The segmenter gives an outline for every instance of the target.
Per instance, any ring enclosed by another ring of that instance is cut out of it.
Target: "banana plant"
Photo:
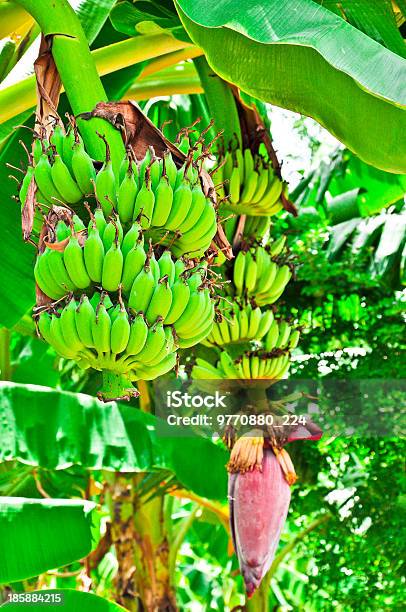
[[[389,3],[372,25],[363,23],[359,13],[346,3],[342,13],[334,2],[331,10],[311,0],[297,0],[294,12],[290,3],[243,0],[231,14],[228,2],[210,4],[186,0],[140,3],[86,0],[74,11],[66,1],[0,0],[1,34],[5,41],[0,57],[0,78],[8,76],[40,31],[51,48],[55,68],[44,72],[57,87],[59,77],[64,90],[57,111],[73,113],[86,149],[106,177],[112,165],[117,172],[125,149],[119,130],[92,112],[98,104],[133,96],[144,105],[150,97],[177,94],[197,94],[191,111],[214,119],[214,132],[206,132],[207,141],[223,128],[223,143],[243,143],[244,131],[240,129],[240,108],[235,101],[236,87],[249,99],[276,104],[314,117],[375,172],[393,174],[394,196],[398,196],[406,170],[402,81],[405,74],[404,56]],[[181,440],[156,434],[162,424],[150,412],[154,400],[141,380],[142,398],[126,406],[112,402],[106,407],[93,397],[92,381],[68,360],[59,360],[51,349],[36,354],[62,368],[59,379],[50,385],[62,387],[69,377],[72,392],[29,385],[25,369],[12,367],[10,329],[24,329],[35,348],[35,331],[25,318],[35,302],[34,250],[20,239],[20,207],[10,199],[16,189],[7,179],[9,163],[18,172],[27,162],[35,119],[36,85],[42,64],[38,60],[36,73],[0,90],[0,178],[4,186],[2,216],[4,232],[0,247],[5,271],[0,308],[2,378],[22,381],[1,384],[0,461],[28,465],[35,470],[60,471],[68,467],[85,470],[89,483],[78,502],[64,499],[39,501],[27,494],[22,500],[6,497],[1,508],[1,527],[15,550],[0,578],[5,583],[30,580],[34,576],[65,565],[79,563],[71,572],[90,582],[99,564],[91,562],[93,553],[108,566],[110,545],[114,545],[116,599],[127,609],[177,609],[174,589],[177,557],[185,539],[202,509],[215,516],[223,531],[227,530],[225,448],[204,437]],[[92,499],[102,480],[100,505],[114,520],[91,552],[90,512],[95,515]],[[121,609],[119,605],[96,596],[62,589],[68,609]],[[17,568],[28,520],[40,523],[31,538],[34,554]],[[241,194],[261,199],[274,169],[267,167],[259,190],[260,172]],[[177,496],[196,504],[184,521],[172,522],[182,505],[175,503]],[[260,591],[250,608],[267,610],[266,596]],[[52,554],[40,555],[45,524]],[[32,476],[37,495],[48,496],[36,473]],[[348,197],[333,204],[336,210],[348,209]],[[247,154],[245,164],[253,170],[259,160]],[[79,197],[71,184],[70,204],[75,205]],[[118,228],[113,224],[112,246],[117,245]],[[230,187],[228,207],[235,205],[234,190]],[[153,103],[148,110],[158,123],[159,116]],[[239,176],[225,177],[234,188]],[[278,175],[278,196],[284,187]],[[61,187],[67,183],[59,173]],[[71,240],[71,251],[79,246]]]

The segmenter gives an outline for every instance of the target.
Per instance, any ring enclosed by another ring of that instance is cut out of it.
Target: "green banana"
[[[73,152],[73,148],[76,143],[75,134],[74,130],[71,127],[68,131],[63,140],[62,147],[62,151],[61,155],[65,164],[71,173],[73,171],[72,162]]]
[[[232,169],[229,185],[229,189],[230,201],[233,204],[237,204],[240,199],[241,175],[240,168],[241,167],[237,166]]]
[[[77,236],[72,234],[67,245],[64,250],[63,257],[65,266],[72,281],[78,289],[85,289],[92,283],[87,272],[84,260],[83,250],[79,244]]]
[[[142,364],[146,363],[150,360],[152,360],[157,353],[161,351],[166,341],[164,327],[161,320],[157,320],[153,326],[149,328],[148,336],[144,348],[136,356],[136,361]]]
[[[243,251],[239,251],[235,260],[233,270],[233,282],[235,286],[237,294],[242,294],[244,285],[245,271],[246,259],[246,255]]]
[[[117,206],[117,211],[122,223],[127,223],[133,219],[134,209],[136,198],[138,191],[138,186],[131,164],[128,171],[125,175],[118,189]]]
[[[131,326],[128,319],[128,315],[122,303],[120,304],[120,310],[111,326],[111,338],[110,336],[111,352],[114,354],[118,354],[123,352],[126,350],[130,337]]]
[[[88,348],[94,347],[92,331],[96,321],[96,314],[94,309],[89,300],[88,296],[83,293],[78,304],[75,313],[75,322],[78,335],[83,345]]]
[[[95,222],[91,220],[89,224],[88,235],[84,245],[84,259],[86,270],[91,280],[96,283],[100,283],[102,280],[103,262],[105,253],[104,246]]]
[[[279,333],[279,326],[276,320],[274,320],[270,327],[267,334],[265,338],[265,349],[267,352],[271,352],[275,347],[278,339]]]
[[[244,282],[245,280],[245,286],[249,294],[253,292],[255,288],[257,277],[257,266],[256,262],[249,250],[246,255],[246,264]]]
[[[140,222],[142,229],[146,229],[150,227],[154,209],[155,197],[151,187],[149,179],[148,182],[144,182],[142,186],[137,195],[134,208],[133,218],[134,220],[138,219],[138,218],[141,213],[141,218]]]
[[[260,323],[255,338],[260,339],[264,337],[267,333],[274,319],[274,316],[272,310],[268,310],[262,315]]]
[[[154,193],[155,200],[154,205],[151,226],[156,227],[161,227],[165,225],[171,212],[173,200],[173,190],[166,176],[162,176]]]
[[[178,230],[182,235],[186,234],[189,230],[193,228],[202,215],[205,208],[208,203],[206,198],[199,183],[197,183],[191,191],[191,202],[189,210],[183,221],[179,225]]]
[[[36,184],[38,188],[45,197],[48,203],[53,203],[53,199],[58,201],[62,203],[63,199],[60,193],[57,189],[53,181],[51,171],[51,166],[47,155],[43,153],[34,169],[34,175]]]
[[[174,283],[175,277],[175,265],[172,259],[171,253],[169,250],[165,250],[158,260],[158,262],[160,273],[160,278],[167,276],[170,287]]]
[[[133,356],[138,354],[143,348],[147,339],[148,335],[149,329],[147,325],[143,314],[137,314],[131,323],[130,334],[128,342],[126,349],[126,354]]]
[[[173,201],[170,214],[165,224],[165,229],[169,230],[176,231],[188,215],[192,202],[192,193],[189,185],[184,182],[183,181],[175,191],[173,197]]]
[[[93,186],[96,179],[96,173],[92,159],[86,151],[81,140],[73,145],[73,154],[71,160],[71,164],[73,175],[78,186],[83,195],[89,194],[93,192]]]
[[[125,259],[130,250],[138,243],[143,244],[143,239],[140,226],[137,222],[133,222],[130,229],[127,231],[123,237],[123,242],[122,240],[121,249]]]
[[[60,155],[56,154],[54,157],[54,162],[51,167],[51,175],[55,186],[61,195],[63,201],[73,205],[82,199],[82,193],[75,181],[72,177],[67,166],[63,161]]]
[[[177,168],[175,163],[169,150],[164,153],[163,162],[163,175],[167,177],[172,190],[175,188],[176,181],[177,175]]]
[[[111,339],[111,320],[108,312],[103,302],[103,295],[96,309],[96,320],[92,330],[93,336],[93,342],[98,353],[109,353],[111,346],[110,337]]]
[[[123,269],[123,256],[118,239],[118,237],[113,243],[108,251],[104,255],[102,271],[102,285],[104,289],[110,292],[114,292],[118,290],[121,280]]]
[[[106,160],[98,173],[97,172],[95,183],[95,191],[97,199],[100,204],[106,218],[110,216],[113,211],[113,209],[117,207],[117,189],[116,178],[110,156],[109,147],[106,145]]]
[[[135,312],[141,312],[145,313],[148,307],[155,288],[155,280],[153,274],[149,265],[145,265],[135,279],[132,286],[128,302],[129,307]]]
[[[75,313],[77,306],[75,299],[71,299],[66,307],[62,309],[60,320],[61,333],[67,346],[76,353],[82,350],[84,347],[78,334],[75,319]]]
[[[134,245],[132,249],[128,253],[125,258],[124,263],[121,283],[123,292],[126,296],[130,292],[134,281],[144,266],[146,261],[146,255],[142,245],[138,243]]]
[[[145,314],[148,323],[153,324],[160,316],[164,321],[169,312],[172,302],[172,293],[167,276],[163,276],[159,281],[155,288],[148,307]]]
[[[186,308],[189,300],[190,294],[190,290],[188,285],[183,279],[179,279],[172,285],[172,302],[171,307],[165,319],[165,324],[169,325],[175,323],[180,317]]]
[[[249,321],[248,336],[250,338],[256,338],[260,324],[262,316],[262,313],[259,307],[258,307],[253,310],[252,310]]]

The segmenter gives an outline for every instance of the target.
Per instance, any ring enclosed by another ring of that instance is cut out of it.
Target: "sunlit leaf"
[[[310,0],[246,0],[231,6],[229,0],[221,0],[210,6],[202,0],[179,0],[178,5],[182,21],[193,41],[205,51],[209,64],[221,76],[257,98],[313,117],[366,162],[391,172],[406,172],[406,118],[402,108],[406,103],[403,84],[406,79],[406,62],[401,58],[367,36],[330,11],[316,5]]]
[[[0,583],[5,584],[35,576],[47,570],[65,565],[86,556],[91,551],[91,512],[94,507],[94,503],[75,500],[28,499],[19,497],[0,497],[0,541],[3,552],[0,564]]]

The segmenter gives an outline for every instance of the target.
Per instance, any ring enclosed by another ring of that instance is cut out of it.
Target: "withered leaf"
[[[186,157],[173,143],[166,139],[162,132],[155,126],[134,101],[109,102],[99,102],[91,112],[80,114],[81,119],[90,119],[94,117],[102,118],[108,121],[122,132],[124,142],[126,146],[130,146],[138,160],[144,159],[149,147],[153,147],[156,156],[162,158],[164,153],[169,149],[175,162],[179,167],[185,162]]]
[[[49,138],[56,120],[62,127],[63,125],[59,117],[57,109],[59,101],[61,86],[61,80],[55,63],[52,54],[52,35],[46,37],[42,34],[39,52],[38,56],[34,63],[34,69],[36,78],[37,96],[37,107],[36,111],[37,121],[41,126],[45,136]]]
[[[23,237],[24,241],[29,241],[32,233],[35,210],[36,197],[36,193],[37,187],[33,176],[31,180],[28,188],[25,202],[21,212],[22,218],[22,229]]]

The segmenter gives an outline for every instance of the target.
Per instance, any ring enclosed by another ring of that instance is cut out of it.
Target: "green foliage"
[[[226,493],[226,474],[224,468],[228,456],[224,449],[203,438],[186,438],[180,443],[162,422],[156,432],[157,423],[154,416],[124,405],[111,402],[107,406],[90,396],[70,393],[39,387],[5,383],[0,383],[0,410],[2,423],[12,423],[13,427],[4,425],[0,431],[0,461],[16,459],[34,466],[50,469],[63,469],[66,465],[82,466],[95,470],[105,469],[132,473],[163,468],[173,471],[181,485],[205,497],[224,500]],[[208,469],[212,479],[205,478]]]
[[[249,94],[266,101],[313,117],[366,162],[391,172],[406,172],[403,141],[404,101],[399,83],[403,80],[404,64],[402,59],[363,34],[340,18],[322,7],[316,7],[311,0],[301,0],[293,16],[289,2],[265,2],[255,5],[255,10],[249,10],[250,2],[240,2],[237,10],[230,15],[228,2],[217,2],[210,10],[204,2],[182,0],[177,4],[184,26],[195,43],[204,49],[208,63],[222,78],[233,83]],[[387,64],[391,64],[391,78],[387,71]],[[335,37],[325,35],[333,29]]]
[[[91,532],[90,528],[91,514],[94,504],[77,500],[43,500],[14,497],[0,497],[0,536],[3,548],[5,552],[0,568],[0,583],[9,583],[35,576],[40,573],[58,566],[64,565],[87,555],[91,548]]]

